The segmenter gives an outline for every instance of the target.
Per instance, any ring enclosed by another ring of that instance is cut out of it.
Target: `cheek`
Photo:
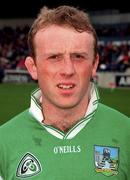
[[[56,71],[55,67],[53,67],[46,63],[42,64],[39,63],[38,66],[37,70],[38,78],[38,79],[42,79],[44,81],[48,81],[50,78],[51,80],[54,75]]]
[[[93,69],[93,68],[92,64],[89,64],[85,65],[79,68],[79,70],[78,70],[81,77],[89,79],[89,77],[91,77]]]
[[[45,77],[46,79],[47,71],[44,65],[38,61],[37,64],[37,71],[38,81],[40,82],[44,81]]]
[[[82,67],[79,72],[79,79],[80,85],[83,89],[87,90],[85,89],[87,88],[89,83],[92,76],[92,65],[89,65]]]

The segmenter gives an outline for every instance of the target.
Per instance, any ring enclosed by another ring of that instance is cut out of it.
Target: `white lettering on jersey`
[[[81,152],[81,148],[79,144],[78,146],[58,146],[54,147],[53,152],[54,150],[54,154],[59,154],[72,153],[80,153]]]

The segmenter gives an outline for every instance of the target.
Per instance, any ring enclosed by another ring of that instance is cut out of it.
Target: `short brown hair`
[[[94,38],[94,56],[96,56],[97,52],[97,36],[94,28],[93,27],[88,14],[84,11],[74,7],[70,6],[63,5],[53,9],[49,9],[49,8],[45,6],[42,8],[41,8],[40,12],[31,27],[28,36],[28,43],[30,54],[33,57],[35,57],[34,38],[34,37],[39,30],[49,26],[52,25],[66,26],[74,29],[79,32],[83,32],[85,31],[92,34]]]

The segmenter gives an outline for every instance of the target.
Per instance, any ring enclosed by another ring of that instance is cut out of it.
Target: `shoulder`
[[[127,142],[126,141],[130,138],[130,118],[129,118],[125,115],[115,109],[112,108],[105,105],[99,103],[98,109],[97,110],[95,114],[93,119],[94,125],[97,129],[98,127],[98,132],[100,132],[105,133],[114,137],[120,137],[122,136],[123,141]]]
[[[0,137],[3,137],[4,135],[8,135],[12,133],[13,131],[13,133],[17,131],[18,131],[19,127],[20,127],[21,129],[24,124],[25,121],[26,123],[26,118],[27,120],[29,116],[28,109],[24,111],[14,117],[4,124],[0,126]]]
[[[103,118],[108,120],[108,119],[114,122],[115,121],[116,121],[124,123],[124,122],[129,124],[130,127],[130,118],[129,118],[124,114],[113,108],[100,103],[99,104],[98,111],[97,115]]]

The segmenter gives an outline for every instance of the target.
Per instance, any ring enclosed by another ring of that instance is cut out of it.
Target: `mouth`
[[[71,83],[69,84],[65,83],[61,84],[63,83],[57,85],[57,87],[61,89],[66,90],[73,89],[75,86],[76,85]]]

